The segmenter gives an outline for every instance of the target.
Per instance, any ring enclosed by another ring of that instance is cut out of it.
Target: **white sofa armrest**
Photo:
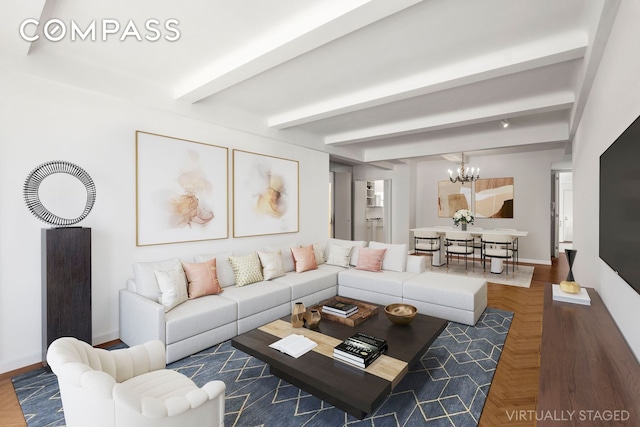
[[[121,289],[119,295],[120,308],[119,306],[120,339],[130,346],[139,345],[154,340],[159,340],[166,345],[166,330],[165,307],[162,305],[136,293],[125,289]]]
[[[413,255],[408,255],[407,258],[406,271],[410,273],[414,273],[418,274],[423,273],[426,269],[426,257]]]

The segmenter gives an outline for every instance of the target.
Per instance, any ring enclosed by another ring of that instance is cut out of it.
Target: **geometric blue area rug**
[[[225,427],[263,426],[267,427],[328,426],[370,427],[389,426],[477,426],[513,317],[511,312],[487,308],[474,327],[450,322],[446,328],[376,411],[364,419],[359,420],[270,374],[266,364],[232,347],[228,341],[168,365],[191,378],[200,386],[213,379],[222,380],[226,383]],[[65,425],[56,377],[47,369],[43,368],[13,378],[13,384],[29,427],[57,427]]]

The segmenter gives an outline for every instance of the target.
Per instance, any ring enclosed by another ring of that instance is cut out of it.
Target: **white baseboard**
[[[550,259],[546,260],[539,260],[531,259],[519,258],[518,261],[519,262],[535,264],[546,265],[551,265],[552,263]]]

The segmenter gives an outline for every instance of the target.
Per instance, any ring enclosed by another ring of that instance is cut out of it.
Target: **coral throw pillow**
[[[188,283],[187,287],[188,291],[188,299],[194,299],[203,296],[217,294],[222,291],[217,277],[216,258],[210,260],[203,263],[183,263],[183,267],[187,278]]]
[[[360,248],[356,269],[376,272],[380,272],[382,264],[386,251],[386,249],[382,249]]]
[[[292,247],[291,249],[293,256],[295,264],[295,272],[302,272],[310,270],[317,269],[317,265],[313,245],[311,245],[304,247]]]

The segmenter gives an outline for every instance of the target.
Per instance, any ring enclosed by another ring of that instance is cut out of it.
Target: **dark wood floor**
[[[488,306],[511,311],[515,314],[481,418],[479,425],[488,427],[509,426],[534,426],[536,421],[523,421],[517,422],[513,420],[513,411],[535,411],[537,401],[540,371],[539,366],[543,308],[545,283],[557,283],[566,277],[568,270],[567,264],[562,258],[553,260],[550,266],[535,265],[533,280],[530,288],[522,288],[489,283],[488,289]],[[27,427],[23,416],[10,379],[17,371],[0,375],[0,427]]]

